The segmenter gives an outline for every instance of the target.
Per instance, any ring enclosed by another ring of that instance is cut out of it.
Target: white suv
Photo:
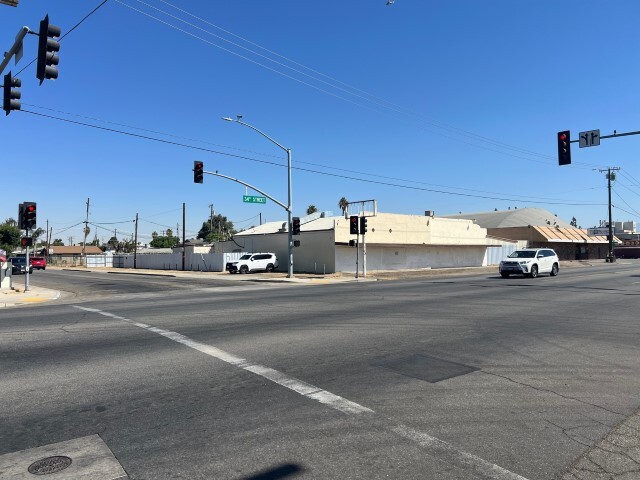
[[[226,265],[226,270],[230,273],[240,273],[245,274],[250,272],[259,271],[274,272],[278,267],[278,261],[276,255],[273,253],[256,253],[252,254],[245,254],[236,262],[228,262]]]
[[[555,251],[551,249],[540,248],[540,249],[531,248],[529,249],[516,250],[500,263],[499,268],[499,272],[503,278],[509,277],[510,274],[523,274],[530,277],[535,278],[541,273],[548,273],[552,276],[556,276],[559,272],[559,259]]]

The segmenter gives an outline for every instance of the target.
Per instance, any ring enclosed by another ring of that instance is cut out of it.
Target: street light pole
[[[291,149],[284,146],[257,128],[240,120],[243,117],[239,114],[235,120],[229,117],[223,117],[222,119],[226,121],[233,122],[243,125],[255,131],[279,147],[287,153],[288,187],[288,201],[286,210],[288,214],[288,263],[287,278],[293,278],[293,249],[292,226],[292,178],[291,173],[292,169],[291,160],[292,154]]]

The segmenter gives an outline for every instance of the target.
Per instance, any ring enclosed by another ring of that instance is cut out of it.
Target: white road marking
[[[371,409],[287,375],[274,369],[262,365],[256,364],[212,346],[198,342],[179,333],[154,327],[141,323],[107,312],[91,308],[75,306],[75,308],[109,317],[117,320],[121,320],[165,337],[215,358],[263,377],[300,394],[348,414],[373,413]]]
[[[426,434],[402,425],[390,429],[395,433],[420,445],[429,451],[438,455],[438,457],[447,459],[450,463],[461,464],[485,478],[500,480],[527,480],[526,478],[514,473],[471,454],[459,450],[448,443]]]
[[[179,333],[155,327],[97,309],[78,306],[74,308],[123,321],[160,335],[237,367],[253,373],[316,401],[347,414],[360,414],[364,413],[375,414],[373,410],[278,371],[269,367],[254,363],[210,345],[204,344],[196,341]],[[473,455],[460,450],[448,443],[424,433],[402,425],[385,427],[396,434],[417,444],[426,450],[435,454],[451,463],[473,471],[488,480],[527,480],[526,478],[512,472]]]

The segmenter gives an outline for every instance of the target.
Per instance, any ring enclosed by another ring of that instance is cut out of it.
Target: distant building
[[[608,251],[608,240],[606,235],[589,235],[587,230],[574,227],[550,212],[539,208],[523,208],[510,210],[451,215],[445,218],[467,219],[472,220],[480,226],[487,229],[488,235],[513,240],[526,241],[529,248],[553,248],[561,260],[573,260],[602,259],[606,258]]]
[[[80,245],[76,245],[72,246],[50,246],[48,252],[49,258],[48,263],[54,265],[81,265],[83,261],[83,247]],[[99,247],[87,245],[85,248],[85,252],[87,256],[103,255],[103,251]]]

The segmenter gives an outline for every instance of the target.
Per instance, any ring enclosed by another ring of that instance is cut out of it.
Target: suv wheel
[[[509,273],[505,272],[500,272],[500,273],[503,279],[504,278],[508,278],[510,275]]]
[[[274,265],[272,264],[268,264],[266,268],[266,272],[273,272],[274,270]]]
[[[554,263],[554,264],[550,273],[551,276],[557,276],[559,272],[559,268],[557,263]]]
[[[249,271],[248,267],[246,265],[242,265],[244,266],[241,266],[239,272],[242,274],[247,274]]]
[[[538,275],[538,267],[537,265],[533,265],[531,268],[531,270],[529,276],[532,278],[536,278]]]

